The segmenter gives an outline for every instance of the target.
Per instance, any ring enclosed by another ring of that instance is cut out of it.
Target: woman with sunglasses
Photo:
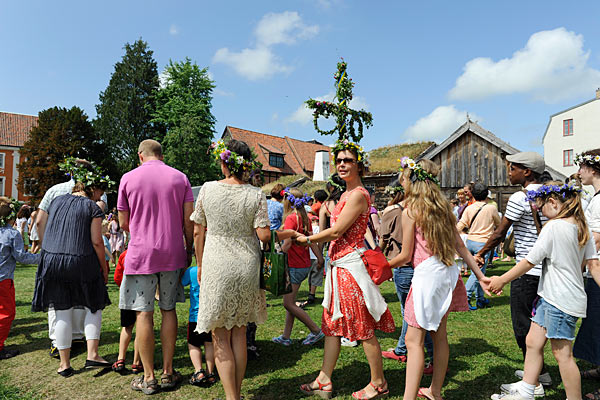
[[[366,155],[363,149],[357,144],[345,140],[337,141],[333,150],[338,174],[346,183],[346,190],[342,195],[331,216],[331,227],[311,236],[300,236],[296,239],[299,244],[319,243],[331,241],[329,252],[331,263],[327,270],[323,304],[322,331],[326,334],[322,367],[318,376],[314,381],[300,386],[301,391],[309,395],[317,395],[325,399],[331,398],[333,391],[332,375],[339,355],[342,337],[361,341],[370,367],[370,383],[362,389],[352,394],[355,399],[375,399],[389,394],[388,386],[384,376],[380,346],[375,334],[375,329],[392,333],[395,329],[393,318],[378,288],[371,279],[361,258],[370,207],[370,195],[362,185],[361,178],[367,164]]]

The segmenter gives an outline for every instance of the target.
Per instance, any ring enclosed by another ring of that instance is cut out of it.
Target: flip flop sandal
[[[147,395],[151,395],[157,393],[159,390],[158,380],[154,379],[150,381],[145,381],[143,376],[139,376],[141,377],[134,378],[131,383],[131,388],[135,391],[140,391]]]
[[[586,394],[584,397],[584,399],[595,400],[600,400],[600,389],[597,389],[597,390],[591,393]]]
[[[201,371],[194,372],[192,376],[189,381],[190,384],[196,386],[205,386],[208,376],[207,378],[206,371],[203,369],[199,370]]]
[[[436,400],[435,397],[428,397],[430,396],[426,394],[425,390],[427,390],[427,388],[425,388],[421,387],[420,389],[419,387],[417,398],[421,398],[429,400]],[[443,398],[441,399],[443,400]]]
[[[304,393],[308,395],[314,395],[318,396],[323,399],[330,399],[332,396],[332,381],[326,384],[322,384],[317,378],[315,381],[319,388],[311,388],[310,383],[301,385],[300,390]],[[331,389],[326,389],[324,388],[331,385]]]
[[[376,386],[372,381],[368,384],[378,393],[373,396],[369,397],[366,392],[364,388],[359,391],[352,393],[352,397],[356,399],[366,399],[366,400],[382,398],[382,397],[386,397],[389,393],[389,389],[378,386]],[[384,382],[384,385],[387,385],[387,382]]]

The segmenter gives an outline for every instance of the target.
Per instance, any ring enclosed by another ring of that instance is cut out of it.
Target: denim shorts
[[[308,276],[310,270],[310,266],[305,268],[289,268],[291,285],[292,284],[300,285]]]
[[[544,299],[540,297],[536,305],[536,311],[535,315],[531,320],[542,327],[546,330],[546,337],[549,339],[563,339],[573,341],[575,338],[576,325],[578,318],[565,313],[552,305],[543,300]]]

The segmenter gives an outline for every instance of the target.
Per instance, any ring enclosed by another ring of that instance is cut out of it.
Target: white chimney
[[[329,165],[330,167],[329,158],[329,152],[325,150],[320,150],[315,153],[314,169],[313,178],[314,181],[324,181],[328,179],[329,175]]]
[[[600,99],[600,89],[599,87],[596,91],[596,99]]]

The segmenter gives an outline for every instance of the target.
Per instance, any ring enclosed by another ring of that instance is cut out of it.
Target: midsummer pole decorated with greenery
[[[347,64],[343,58],[337,64],[337,70],[334,75],[336,93],[334,98],[338,103],[311,99],[307,100],[305,103],[309,109],[313,110],[313,118],[315,130],[322,135],[331,135],[337,132],[339,140],[346,140],[358,142],[363,138],[363,126],[368,128],[372,126],[372,114],[364,110],[353,110],[348,106],[353,97],[353,90],[354,84],[353,80],[348,77],[347,70]],[[319,117],[329,118],[334,116],[336,120],[336,125],[333,129],[326,131],[319,128],[318,121]]]

